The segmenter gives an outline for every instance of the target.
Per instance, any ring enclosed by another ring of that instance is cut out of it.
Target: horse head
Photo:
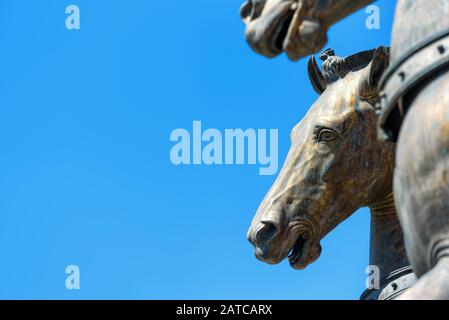
[[[338,225],[361,207],[369,206],[391,194],[394,162],[394,144],[377,140],[377,117],[374,105],[379,101],[378,83],[383,72],[389,65],[389,52],[387,48],[380,47],[375,50],[367,51],[345,58],[336,57],[332,50],[325,51],[321,57],[324,61],[321,71],[313,57],[309,62],[309,77],[314,88],[320,95],[306,115],[291,131],[291,146],[283,167],[279,175],[258,209],[248,233],[248,239],[254,245],[257,258],[270,264],[276,264],[288,257],[291,266],[296,269],[302,269],[317,259],[321,252],[320,241]]]
[[[246,38],[250,46],[257,52],[267,57],[274,57],[283,52],[293,61],[313,54],[321,50],[327,41],[327,31],[332,24],[342,19],[351,13],[365,6],[375,0],[358,0],[348,5],[348,1],[334,0],[245,0],[240,12],[242,20],[246,25]]]
[[[242,5],[240,14],[242,19],[247,26],[246,31],[246,38],[251,47],[257,52],[268,57],[274,57],[285,51],[291,60],[297,60],[302,56],[306,56],[319,50],[327,40],[325,30],[321,28],[319,22],[312,19],[301,20],[302,16],[310,11],[310,5],[306,6],[307,2],[295,0],[248,0]]]

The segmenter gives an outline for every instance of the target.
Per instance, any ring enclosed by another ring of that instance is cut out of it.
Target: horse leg
[[[448,92],[449,80],[449,70],[444,70],[414,91],[416,96],[408,97],[410,107],[402,125],[397,144],[396,167],[394,178],[395,201],[400,221],[403,229],[408,257],[419,279],[416,285],[403,294],[400,299],[449,299],[449,96]]]

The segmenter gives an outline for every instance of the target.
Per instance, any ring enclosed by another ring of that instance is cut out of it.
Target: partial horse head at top
[[[350,0],[245,0],[240,11],[241,18],[246,25],[246,39],[253,50],[267,57],[275,57],[284,52],[293,61],[316,53],[324,47],[327,41],[327,32],[331,25],[357,10],[374,1],[375,0],[360,0],[356,1]]]

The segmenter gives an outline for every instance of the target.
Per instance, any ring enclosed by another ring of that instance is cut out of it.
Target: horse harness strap
[[[361,295],[360,300],[393,300],[406,290],[415,284],[417,279],[413,271],[411,266],[407,266],[396,270],[392,272],[386,277],[380,281],[379,288],[368,289]]]
[[[424,80],[428,79],[436,73],[449,65],[449,29],[446,29],[425,40],[413,47],[394,63],[389,69],[383,77],[380,83],[380,104],[376,107],[378,112],[381,113],[379,123],[380,127],[379,134],[381,138],[385,140],[396,141],[399,133],[399,128],[392,128],[391,124],[394,116],[401,118],[396,120],[402,122],[407,110],[404,109],[403,98],[407,93]]]
[[[379,296],[379,300],[393,300],[409,288],[414,285],[417,280],[416,276],[411,269],[405,270],[408,272],[400,272],[397,278],[392,279],[388,284],[381,292]]]

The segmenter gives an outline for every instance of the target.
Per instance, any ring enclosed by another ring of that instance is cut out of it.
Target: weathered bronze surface
[[[399,298],[404,299],[449,299],[449,127],[449,97],[447,93],[449,78],[449,1],[435,0],[398,0],[392,43],[392,67],[384,77],[382,97],[380,125],[383,137],[397,142],[396,165],[394,183],[395,203],[404,233],[407,252],[414,269],[420,278],[416,285]],[[275,56],[283,51],[293,60],[315,53],[326,41],[326,32],[330,25],[373,1],[331,0],[268,0],[264,1],[250,1],[258,4],[257,10],[248,10],[248,4],[241,12],[247,24],[247,40],[256,51],[269,57]],[[285,175],[291,174],[291,178],[285,178],[284,187],[297,179],[297,175],[286,171]],[[311,157],[307,165],[312,167],[324,160]],[[320,91],[323,78],[317,77],[314,82],[315,89]],[[276,205],[282,198],[280,194],[269,206]],[[273,240],[282,230],[272,229]],[[322,190],[313,189],[306,192],[320,194]],[[347,198],[346,206],[353,206],[353,200]],[[366,155],[357,150],[361,159]],[[311,255],[300,266],[315,256]]]
[[[371,231],[370,264],[380,267],[381,289],[369,290],[363,295],[363,299],[377,299],[382,289],[398,278],[391,275],[396,271],[408,266],[401,231],[394,207],[392,192],[392,179],[394,163],[394,144],[377,140],[377,118],[373,104],[378,101],[378,84],[380,77],[389,64],[388,49],[381,47],[376,50],[367,51],[345,58],[338,57],[329,49],[320,56],[324,60],[322,72],[312,56],[309,65],[309,75],[313,86],[320,96],[305,116],[291,132],[292,145],[282,170],[258,210],[248,233],[249,240],[255,246],[257,258],[271,264],[279,263],[288,256],[291,266],[296,269],[303,269],[318,258],[321,251],[320,240],[344,220],[360,208],[367,206],[371,208]],[[392,293],[383,298],[388,298]]]
[[[385,98],[382,107],[382,120],[381,125],[386,137],[397,140],[396,166],[394,178],[395,201],[404,234],[408,256],[416,273],[420,278],[416,285],[403,295],[399,299],[449,299],[449,104],[449,97],[447,89],[449,81],[449,1],[431,0],[398,0],[392,42],[392,62],[395,67],[388,74],[383,84]],[[397,76],[400,81],[396,83]]]
[[[401,298],[426,299],[449,299],[449,139],[449,97],[448,93],[449,73],[445,72],[424,87],[411,105],[402,125],[398,141],[397,164],[395,172],[394,187],[397,196],[395,200],[404,232],[408,255],[418,276],[422,276],[415,288]]]

